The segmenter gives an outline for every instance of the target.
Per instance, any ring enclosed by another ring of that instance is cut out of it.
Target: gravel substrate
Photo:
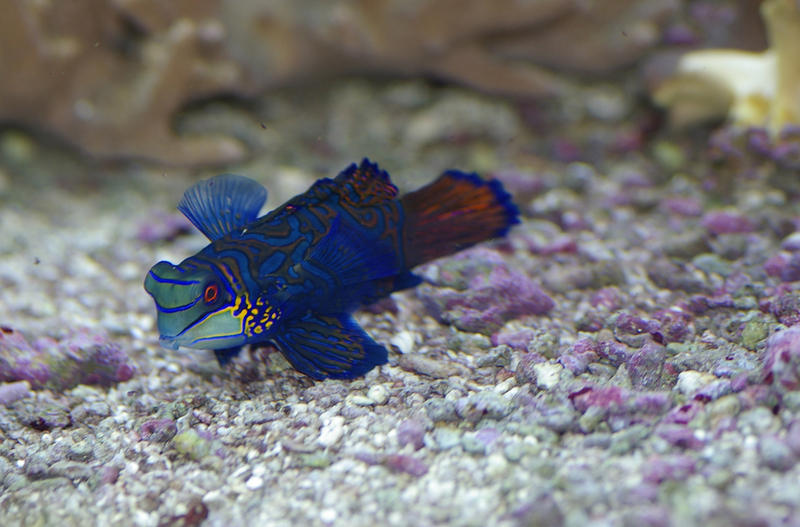
[[[221,170],[243,173],[267,184],[271,207],[366,155],[381,164],[403,190],[419,186],[450,166],[491,174],[503,180],[524,214],[509,236],[420,268],[426,283],[356,313],[360,325],[391,350],[389,363],[354,381],[315,382],[298,374],[271,348],[252,350],[221,370],[209,352],[164,350],[158,346],[152,302],[141,287],[146,270],[159,259],[179,261],[206,243],[173,211],[181,192],[197,178],[211,173],[125,164],[98,166],[12,130],[0,133],[0,525],[394,525],[535,526],[800,525],[800,292],[800,219],[795,198],[797,170],[791,158],[747,134],[719,133],[707,149],[707,131],[691,136],[647,136],[648,109],[630,108],[631,95],[602,87],[609,108],[598,114],[591,86],[580,99],[547,106],[516,106],[466,92],[411,82],[380,84],[347,81],[325,90],[273,95],[245,109],[215,103],[196,110],[177,123],[185,133],[210,130],[239,136],[255,150],[250,163]]]

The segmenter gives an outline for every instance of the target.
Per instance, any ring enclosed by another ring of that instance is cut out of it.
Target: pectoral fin
[[[236,347],[214,350],[215,356],[220,366],[220,367],[224,367],[242,350],[241,346],[236,346]]]
[[[388,361],[387,350],[368,336],[348,314],[326,315],[310,313],[284,324],[282,331],[273,338],[280,350],[291,364],[299,371],[315,379],[321,380],[326,378],[349,379],[363,375],[374,367]]]
[[[321,265],[332,273],[346,286],[391,276],[399,272],[396,249],[385,240],[378,240],[359,231],[358,225],[347,224],[340,218],[335,218],[331,226],[330,231],[316,244],[308,257],[308,262],[301,262],[301,266],[308,263]]]

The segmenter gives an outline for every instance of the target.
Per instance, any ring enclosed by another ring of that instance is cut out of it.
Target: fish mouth
[[[233,315],[233,307],[229,306],[221,310],[204,315],[187,327],[176,332],[170,320],[159,321],[160,346],[176,351],[179,347],[186,347],[196,349],[218,349],[242,345],[247,341],[242,328],[244,313]]]

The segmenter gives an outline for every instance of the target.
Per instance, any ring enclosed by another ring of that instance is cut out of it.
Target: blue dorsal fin
[[[267,198],[267,191],[261,184],[249,178],[233,174],[223,174],[201,181],[186,190],[177,207],[198,229],[212,241],[216,240],[237,229],[241,228],[257,219],[260,210]]]
[[[343,170],[334,180],[340,185],[337,191],[350,205],[362,207],[377,205],[396,198],[398,190],[392,183],[388,173],[380,168],[376,163],[372,163],[368,158],[364,158],[360,165],[352,164]]]

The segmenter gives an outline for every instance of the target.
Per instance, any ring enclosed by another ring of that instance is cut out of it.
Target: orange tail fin
[[[405,233],[404,240],[406,265],[410,268],[433,259],[454,253],[488,239],[503,236],[513,224],[519,223],[517,208],[499,181],[495,180],[486,181],[475,175],[452,170],[444,173],[438,179],[426,186],[403,196],[401,200],[405,214]]]

